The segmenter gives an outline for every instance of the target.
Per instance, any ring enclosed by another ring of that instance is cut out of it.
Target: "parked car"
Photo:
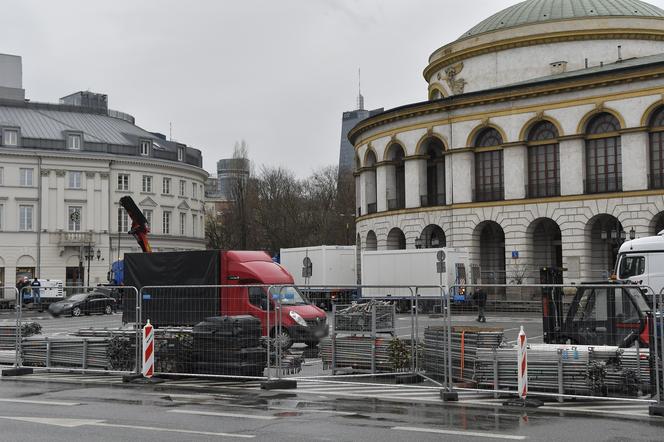
[[[103,293],[96,291],[88,293],[81,293],[72,295],[64,300],[50,305],[48,310],[54,316],[67,315],[69,314],[75,317],[85,314],[91,314],[95,313],[102,314],[112,314],[116,309],[116,301],[111,297]]]

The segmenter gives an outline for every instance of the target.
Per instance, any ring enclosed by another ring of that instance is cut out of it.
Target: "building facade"
[[[474,266],[479,266],[483,283],[510,283],[525,274],[525,282],[537,282],[540,267],[563,267],[565,283],[604,278],[614,265],[618,248],[625,238],[653,235],[664,229],[664,10],[637,0],[594,1],[590,0],[526,0],[494,15],[432,54],[424,73],[428,88],[428,101],[406,105],[361,121],[348,135],[355,148],[358,244],[365,250],[447,246],[468,248]]]
[[[1,55],[0,70],[15,72],[13,77],[2,76],[0,95],[0,285],[13,286],[20,276],[65,280],[67,285],[95,284],[105,282],[111,263],[127,252],[141,251],[134,239],[127,234],[132,224],[119,202],[121,196],[130,195],[147,217],[151,230],[150,241],[155,251],[204,249],[204,184],[208,174],[203,169],[201,152],[184,144],[168,141],[161,135],[148,132],[135,125],[133,116],[106,108],[106,95],[83,92],[64,97],[60,104],[35,103],[25,99],[20,77],[21,61],[19,57]]]

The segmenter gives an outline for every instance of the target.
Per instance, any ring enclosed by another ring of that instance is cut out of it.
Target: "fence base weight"
[[[520,398],[513,398],[503,403],[503,406],[509,407],[528,408],[538,408],[544,405],[544,404],[541,400],[528,398],[524,399]]]
[[[416,384],[421,383],[424,381],[423,380],[419,375],[415,374],[407,374],[405,375],[397,375],[395,381],[396,379],[396,384],[406,385],[411,384]]]
[[[655,416],[664,417],[664,405],[662,404],[651,404],[649,407],[649,415],[651,416]]]
[[[21,376],[26,375],[33,374],[33,368],[25,367],[20,367],[16,368],[13,368],[2,370],[1,375],[4,376]]]
[[[278,379],[276,380],[272,380],[261,383],[261,389],[266,390],[289,389],[297,389],[297,381],[289,379]]]
[[[454,392],[445,391],[441,391],[440,394],[441,399],[445,402],[458,402],[458,393]]]

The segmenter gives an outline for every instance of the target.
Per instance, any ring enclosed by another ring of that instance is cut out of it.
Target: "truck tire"
[[[270,334],[271,338],[273,338],[274,345],[280,345],[282,350],[288,350],[293,344],[293,340],[288,330],[288,329],[282,327],[281,332],[278,336],[277,332],[277,328],[273,328]]]

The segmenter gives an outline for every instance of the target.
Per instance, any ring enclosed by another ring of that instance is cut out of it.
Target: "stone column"
[[[560,167],[561,195],[579,195],[584,193],[584,186],[585,164],[584,157],[585,143],[583,139],[578,138],[576,139],[568,139],[560,141],[560,147],[559,151],[560,157]]]
[[[67,226],[65,222],[66,221],[64,196],[65,190],[65,177],[66,173],[65,170],[56,170],[56,198],[53,203],[56,208],[55,212],[56,220],[55,224],[57,230],[66,230]]]
[[[376,168],[377,192],[377,212],[383,212],[387,210],[387,200],[389,197],[396,198],[395,167],[390,163],[379,163]]]
[[[100,183],[99,208],[97,211],[99,215],[99,231],[106,231],[110,233],[111,229],[109,223],[109,219],[110,215],[109,212],[111,209],[112,205],[109,199],[110,173],[105,172],[99,174]]]
[[[453,204],[473,202],[474,168],[474,156],[473,152],[462,152],[464,153],[455,154],[447,156],[448,163],[451,163],[449,169],[451,173],[452,182],[448,183],[448,202],[451,193]]]
[[[362,199],[363,190],[363,185],[360,172],[356,172],[354,175],[355,191],[355,206],[354,208],[355,216],[360,216],[366,213],[365,212],[364,205]]]
[[[50,221],[49,212],[50,202],[49,193],[49,189],[50,169],[41,169],[41,186],[40,205],[40,211],[39,216],[41,216],[41,223],[42,229],[52,230],[54,227]]]
[[[421,195],[426,195],[426,184],[427,186],[426,168],[427,164],[426,159],[419,157],[411,157],[406,159],[405,166],[405,200],[406,208],[417,208],[421,206]]]
[[[362,211],[363,215],[369,214],[368,206],[377,202],[376,187],[377,173],[375,169],[367,169],[362,171],[360,179],[361,187],[361,196],[360,194]]]
[[[649,155],[649,136],[647,132],[642,131],[640,132],[628,133],[622,134],[621,138],[622,154],[622,175],[623,191],[631,191],[648,189],[648,177],[650,170],[648,161]]]
[[[88,231],[99,230],[100,225],[97,216],[99,211],[95,209],[99,202],[97,198],[95,198],[95,172],[85,172],[85,182],[86,196],[87,200],[85,221],[81,228],[82,231]]]
[[[527,147],[523,145],[509,147],[504,149],[504,172],[505,200],[524,199],[526,196],[525,188],[527,183]]]

